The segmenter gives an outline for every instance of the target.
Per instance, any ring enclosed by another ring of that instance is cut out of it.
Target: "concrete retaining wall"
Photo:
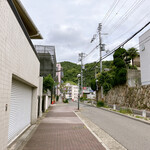
[[[124,106],[129,107],[141,109],[149,109],[150,111],[150,85],[135,87],[129,87],[126,85],[124,86],[119,86],[114,88],[110,90],[106,96],[104,96],[104,100],[109,104],[116,104],[120,106]],[[99,90],[99,94],[100,96],[100,92]]]

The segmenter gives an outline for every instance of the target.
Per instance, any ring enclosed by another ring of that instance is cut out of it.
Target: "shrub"
[[[80,100],[81,102],[85,100],[84,99],[83,97],[80,97]]]
[[[104,102],[102,101],[98,101],[97,103],[97,107],[104,107]]]
[[[66,99],[62,102],[67,103],[68,103],[68,99]]]
[[[137,66],[135,64],[134,66],[130,65],[129,64],[129,69],[132,69],[137,70]]]
[[[84,95],[80,97],[80,101],[83,102],[81,101],[87,100],[86,95],[87,94],[82,94]]]
[[[109,83],[105,82],[103,85],[104,92],[103,90],[104,94],[108,94],[107,93],[112,87],[113,86]]]
[[[114,85],[114,76],[112,72],[111,73],[109,72],[102,72],[100,76],[99,77],[99,84],[103,86],[104,92],[104,94],[108,94],[107,93]]]
[[[126,77],[127,73],[127,69],[126,68],[122,68],[116,72],[116,79],[117,83],[115,84],[120,85],[122,85],[126,83],[127,78]]]

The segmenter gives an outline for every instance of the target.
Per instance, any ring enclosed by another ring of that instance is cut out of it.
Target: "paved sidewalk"
[[[44,119],[43,119],[35,132],[24,148],[24,150],[105,150],[105,149],[102,145],[95,137],[85,126],[75,114],[73,111],[77,109],[76,108],[72,106],[61,104],[57,104],[57,105],[52,107]]]

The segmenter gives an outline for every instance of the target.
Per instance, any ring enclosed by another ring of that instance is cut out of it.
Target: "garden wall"
[[[120,106],[124,106],[129,107],[141,109],[150,109],[150,85],[135,87],[129,87],[126,85],[124,86],[119,86],[114,88],[109,91],[107,95],[104,96],[104,100],[109,104],[116,104]],[[98,95],[100,96],[100,90]]]

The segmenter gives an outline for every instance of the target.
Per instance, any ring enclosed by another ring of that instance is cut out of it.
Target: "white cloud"
[[[87,53],[95,47],[98,43],[98,38],[93,44],[89,44],[92,37],[96,32],[98,24],[103,19],[111,5],[112,5],[113,1],[107,0],[64,0],[66,1],[60,0],[43,0],[45,1],[37,0],[21,0],[29,13],[29,14],[37,26],[44,38],[44,40],[32,41],[36,44],[55,45],[56,51],[57,61],[62,61],[67,60],[77,62],[78,58],[78,53],[83,52]],[[121,19],[121,18],[131,7],[133,3],[136,4],[137,0],[132,1],[128,0],[123,0],[118,3],[115,9],[111,14],[107,21],[104,25],[102,32],[110,34],[107,36],[103,36],[103,42],[108,45],[106,48],[111,50],[129,37],[133,34],[145,24],[150,20],[150,12],[149,10],[150,4],[148,0],[143,1],[139,7],[135,7],[136,9],[131,13],[115,28]],[[94,53],[87,57],[86,62],[96,61],[99,56],[99,52],[97,49]],[[133,46],[138,43],[138,36],[128,43],[125,47]],[[148,29],[148,26],[142,33]],[[112,31],[112,34],[109,32]],[[111,57],[108,57],[109,60]]]

